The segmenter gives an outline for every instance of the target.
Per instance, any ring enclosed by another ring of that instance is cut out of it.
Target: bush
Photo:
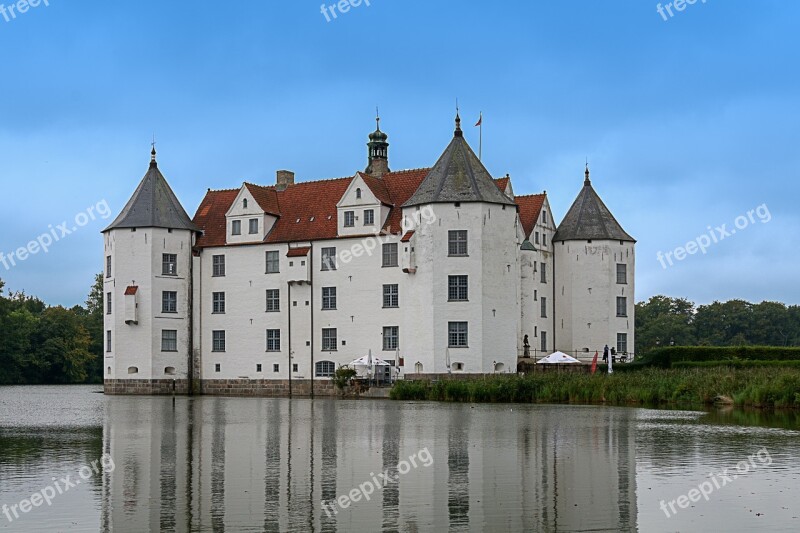
[[[649,352],[639,361],[647,365],[665,368],[669,368],[676,362],[698,362],[723,361],[729,362],[738,360],[757,361],[800,361],[800,348],[784,347],[732,346],[720,347],[695,346],[675,346],[654,349]]]

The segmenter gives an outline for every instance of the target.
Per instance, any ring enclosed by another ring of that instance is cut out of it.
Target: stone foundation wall
[[[267,397],[290,397],[290,380],[259,380],[233,379],[231,380],[202,380],[200,384],[201,394],[207,395],[224,396]],[[338,390],[330,379],[313,380],[314,396],[338,396]],[[311,396],[311,380],[291,380],[291,396],[307,397]]]
[[[173,394],[183,395],[188,394],[189,381],[185,379],[176,380],[166,379],[161,380],[104,380],[104,393],[111,395],[169,395]]]
[[[234,380],[200,380],[200,394],[219,396],[257,397],[290,397],[290,391],[289,380],[255,380],[238,379]],[[189,382],[185,380],[105,380],[104,385],[104,393],[110,395],[172,395],[174,382],[174,394],[187,395]],[[339,392],[330,380],[326,379],[313,380],[314,396],[337,396]],[[291,396],[311,397],[311,380],[291,380]]]

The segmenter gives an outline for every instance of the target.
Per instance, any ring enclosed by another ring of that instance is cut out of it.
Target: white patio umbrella
[[[559,351],[557,351],[544,358],[540,359],[536,364],[571,364],[580,363],[579,360],[569,355]]]

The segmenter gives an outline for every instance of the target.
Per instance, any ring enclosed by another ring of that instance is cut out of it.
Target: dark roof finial
[[[152,148],[151,153],[151,166],[156,166],[157,164],[156,159],[155,138],[155,134],[153,137],[153,141],[151,144]]]
[[[590,178],[590,172],[588,164],[588,160],[587,159],[585,170],[585,177],[584,186],[588,186],[591,185]]]
[[[457,137],[462,137],[463,133],[461,129],[461,121],[459,113],[458,103],[457,102],[456,108],[457,114],[456,112],[455,125],[455,130],[454,135]]]
[[[376,108],[376,119],[377,131],[380,131],[380,122],[379,109],[377,105]]]

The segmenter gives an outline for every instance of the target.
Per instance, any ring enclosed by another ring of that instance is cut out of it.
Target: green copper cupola
[[[388,150],[389,144],[387,141],[388,135],[380,130],[380,118],[378,114],[376,117],[376,130],[369,135],[368,150],[368,165],[364,173],[380,178],[384,174],[390,172],[388,165]]]

